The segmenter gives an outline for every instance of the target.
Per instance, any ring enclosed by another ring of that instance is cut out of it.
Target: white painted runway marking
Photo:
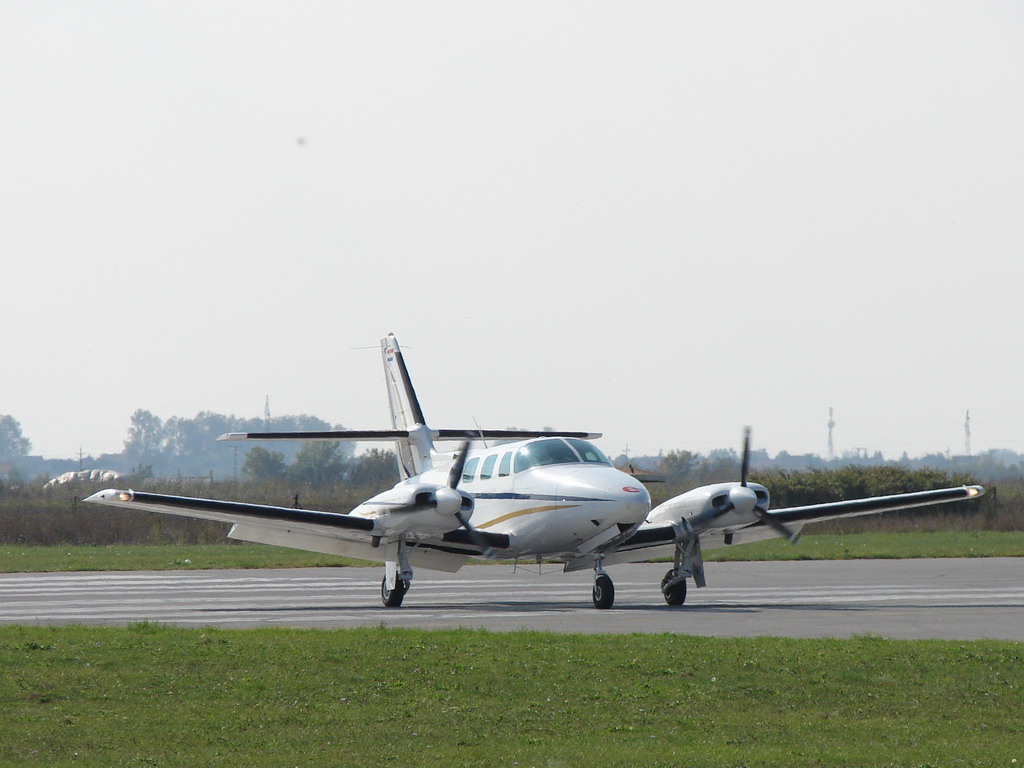
[[[707,589],[690,589],[686,607],[668,608],[657,586],[665,566],[622,566],[615,576],[616,606],[609,611],[595,611],[590,604],[590,574],[500,572],[497,567],[473,567],[451,576],[417,577],[402,609],[385,609],[379,604],[379,569],[305,569],[250,572],[202,571],[123,573],[0,574],[0,623],[60,624],[73,623],[125,624],[150,621],[189,626],[287,626],[338,627],[385,624],[391,626],[521,628],[560,631],[606,631],[695,632],[705,634],[798,634],[802,636],[832,636],[868,632],[907,636],[965,637],[984,636],[1024,639],[1024,591],[1017,576],[1018,563],[1003,561],[996,570],[997,578],[984,577],[986,563],[949,561],[900,567],[844,563],[841,570],[854,575],[845,581],[822,578],[822,569],[778,564],[749,564],[720,571]],[[885,573],[910,573],[906,584],[881,575]],[[748,580],[757,586],[735,585]]]

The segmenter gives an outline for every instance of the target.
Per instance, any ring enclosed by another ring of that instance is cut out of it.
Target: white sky
[[[207,410],[259,417],[268,394],[274,415],[309,413],[354,428],[387,425],[380,355],[371,348],[389,330],[398,334],[432,426],[552,427],[603,431],[608,453],[737,446],[746,423],[759,449],[825,453],[828,406],[836,408],[836,450],[864,447],[892,456],[964,449],[964,410],[971,409],[973,450],[1024,449],[1021,279],[1024,273],[1024,5],[1016,1],[704,2],[181,2],[0,0],[0,238],[4,367],[0,411],[17,417],[35,452],[52,458],[120,450],[133,410],[143,407],[166,419]]]

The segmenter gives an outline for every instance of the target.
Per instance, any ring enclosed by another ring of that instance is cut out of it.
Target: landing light
[[[974,487],[970,487],[966,490],[968,490],[968,496],[972,496],[970,497],[976,496],[979,494],[979,490]]]
[[[123,491],[118,494],[118,499],[121,501],[127,502],[132,500],[133,494],[129,491]]]

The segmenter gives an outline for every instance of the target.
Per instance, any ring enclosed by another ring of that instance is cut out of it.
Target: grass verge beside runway
[[[21,546],[0,544],[0,572],[31,572],[261,568],[367,565],[364,561],[261,545],[203,545]],[[884,559],[950,557],[1024,557],[1024,532],[968,531],[942,531],[917,533],[822,535],[805,535],[796,546],[779,539],[705,551],[707,561],[772,560]]]
[[[52,546],[22,546],[6,544],[0,546],[0,572],[54,572],[77,571],[154,570],[278,568],[332,566],[367,565],[366,561],[257,544],[141,545],[79,546],[74,545]]]
[[[1008,766],[1024,764],[1024,645],[1006,642],[897,641],[866,637],[851,640],[729,639],[665,635],[570,635],[377,629],[337,630],[190,630],[143,623],[126,628],[2,627],[0,640],[0,764],[7,766],[304,766],[646,766]]]

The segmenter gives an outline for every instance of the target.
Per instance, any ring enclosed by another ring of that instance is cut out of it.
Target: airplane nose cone
[[[628,519],[620,522],[632,522],[643,519],[650,510],[650,496],[646,489],[638,483],[628,482],[612,490],[616,499],[626,512]]]

